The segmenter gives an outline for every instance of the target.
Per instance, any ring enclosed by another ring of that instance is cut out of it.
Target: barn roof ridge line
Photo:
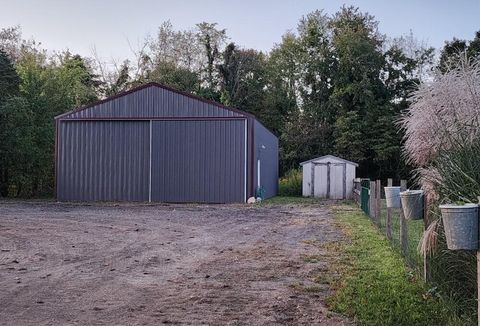
[[[326,155],[325,155],[308,160],[300,163],[300,166],[304,166],[303,165],[320,159],[327,158],[331,158],[335,159],[348,163],[355,165],[357,168],[359,165],[359,164],[355,162],[344,159],[330,154]]]
[[[227,106],[213,100],[207,99],[197,95],[176,89],[166,85],[156,82],[150,82],[137,86],[131,89],[108,97],[83,106],[79,107],[56,116],[53,118],[56,120],[69,115],[75,113],[109,102],[116,99],[150,87],[155,87],[159,88],[184,96],[209,104],[213,105],[221,109],[227,110],[233,112],[244,115],[247,118],[252,118],[260,122],[255,116],[254,114],[238,109]]]

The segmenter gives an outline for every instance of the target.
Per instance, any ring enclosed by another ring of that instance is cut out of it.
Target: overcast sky
[[[69,48],[72,52],[91,56],[94,45],[103,58],[123,59],[132,56],[128,43],[135,45],[142,41],[148,33],[153,35],[163,21],[170,20],[176,28],[187,29],[202,21],[217,22],[221,28],[226,28],[230,39],[240,45],[261,50],[268,50],[281,40],[281,35],[288,30],[294,30],[301,16],[316,9],[324,9],[326,13],[333,14],[344,4],[357,6],[375,16],[380,23],[379,27],[381,32],[391,37],[403,35],[412,30],[416,37],[437,48],[441,47],[445,41],[453,38],[472,39],[475,31],[480,29],[480,0],[363,0],[353,1],[319,0],[315,1],[259,0],[222,1],[218,0],[172,0],[168,1],[138,0],[133,1],[111,0],[84,0],[76,1],[44,0],[0,0],[0,28],[16,25],[20,25],[25,38],[34,38],[50,50],[60,50]]]

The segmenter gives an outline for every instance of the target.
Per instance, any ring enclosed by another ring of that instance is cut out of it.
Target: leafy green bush
[[[279,181],[279,196],[302,196],[302,173],[301,169],[292,169],[286,173]]]
[[[441,151],[433,164],[436,173],[433,173],[431,180],[436,187],[441,201],[451,203],[459,201],[478,203],[477,196],[480,196],[480,140],[476,140],[470,143],[456,144],[448,149]]]

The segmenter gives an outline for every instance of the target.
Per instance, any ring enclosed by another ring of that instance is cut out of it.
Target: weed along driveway
[[[0,202],[0,325],[54,325],[77,324],[100,325],[108,324],[123,325],[177,324],[196,325],[334,325],[351,324],[349,320],[328,310],[324,302],[330,293],[326,280],[330,277],[327,266],[334,257],[325,244],[342,239],[341,232],[334,226],[333,215],[327,205],[282,203],[275,201],[271,204],[253,205],[219,205],[61,204],[46,202]]]

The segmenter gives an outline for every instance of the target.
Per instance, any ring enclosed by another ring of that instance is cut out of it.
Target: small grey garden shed
[[[315,197],[335,199],[351,199],[353,196],[353,184],[356,174],[356,168],[359,164],[331,155],[326,155],[300,163],[303,171],[302,190],[303,196],[308,197]]]
[[[61,201],[145,201],[168,202],[198,202],[219,203],[244,202],[261,188],[265,198],[276,196],[278,187],[278,139],[251,114],[155,83],[150,83],[85,107],[55,117],[56,127],[56,198]]]

